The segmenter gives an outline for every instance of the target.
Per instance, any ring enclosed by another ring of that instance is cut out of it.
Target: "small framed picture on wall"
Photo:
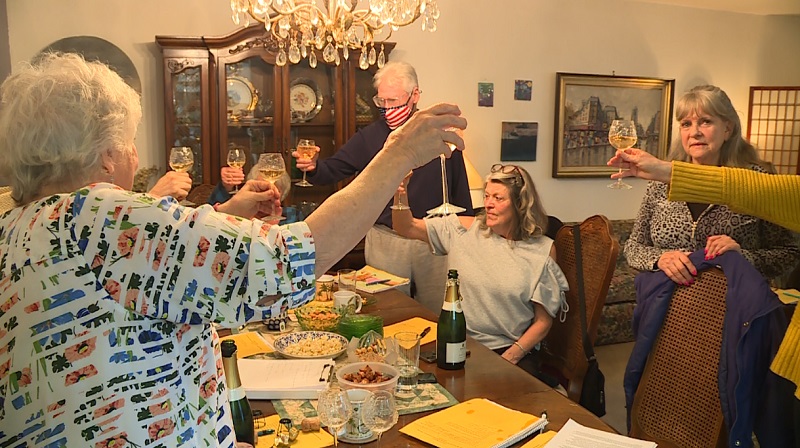
[[[537,149],[538,123],[532,122],[502,122],[501,153],[501,161],[536,161]]]

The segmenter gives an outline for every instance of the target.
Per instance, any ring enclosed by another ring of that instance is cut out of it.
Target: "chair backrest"
[[[555,240],[558,232],[563,226],[563,222],[558,218],[552,215],[548,215],[548,223],[547,230],[544,234],[553,240]]]
[[[610,222],[605,216],[596,215],[588,218],[578,225],[568,225],[561,227],[556,236],[555,243],[559,265],[566,276],[570,289],[566,294],[569,311],[563,323],[556,319],[542,345],[540,353],[543,371],[556,374],[566,389],[571,400],[579,402],[584,378],[588,365],[583,348],[577,281],[576,256],[574,241],[574,226],[580,226],[582,261],[584,273],[584,287],[589,340],[594,344],[601,313],[616,264],[619,251],[619,243],[612,233]]]
[[[716,267],[700,272],[691,286],[676,286],[663,325],[650,353],[632,405],[630,436],[655,441],[660,448],[721,447],[726,446],[727,437],[718,390],[718,371],[726,305],[727,281],[723,272]]]
[[[216,186],[211,184],[201,184],[196,186],[191,190],[186,198],[186,200],[198,206],[208,203],[209,198]]]

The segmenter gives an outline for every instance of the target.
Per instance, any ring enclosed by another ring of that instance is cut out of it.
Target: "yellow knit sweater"
[[[698,165],[674,161],[669,199],[675,201],[723,204],[737,212],[753,215],[770,221],[795,231],[800,231],[800,175],[773,175],[761,173],[752,170]],[[800,399],[800,304],[794,313],[786,334],[771,366],[772,371],[798,385],[794,395]]]

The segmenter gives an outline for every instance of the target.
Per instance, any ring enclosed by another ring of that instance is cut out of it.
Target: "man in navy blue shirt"
[[[312,184],[325,185],[336,183],[361,171],[382,148],[391,132],[403,124],[416,110],[421,93],[414,68],[409,63],[393,61],[388,63],[375,74],[373,83],[378,93],[373,99],[382,117],[359,131],[331,157],[323,160],[300,158],[297,152],[293,153],[299,169],[307,172],[307,178]],[[365,255],[367,264],[411,280],[411,287],[402,289],[428,308],[438,312],[441,308],[445,288],[447,259],[443,256],[434,256],[427,244],[420,241],[403,238],[392,231],[391,199],[366,237]],[[442,204],[442,181],[440,160],[436,159],[413,171],[407,186],[413,217],[424,218],[427,211]],[[466,209],[465,215],[474,215],[470,197],[463,157],[460,151],[455,151],[446,162],[449,202]]]

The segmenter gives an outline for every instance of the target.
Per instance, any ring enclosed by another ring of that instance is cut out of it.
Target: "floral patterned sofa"
[[[632,326],[633,311],[636,301],[636,295],[634,283],[634,278],[638,271],[628,266],[623,253],[623,248],[630,234],[634,221],[635,220],[611,220],[613,234],[618,237],[620,245],[620,251],[618,256],[616,268],[613,275],[599,325],[595,345],[603,345],[634,341]]]

